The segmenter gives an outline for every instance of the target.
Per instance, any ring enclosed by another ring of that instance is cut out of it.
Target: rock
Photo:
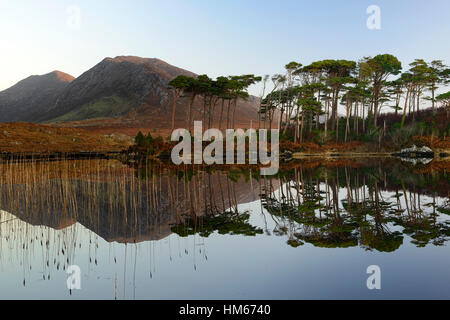
[[[434,152],[431,148],[424,146],[420,148],[419,148],[415,145],[411,146],[411,147],[403,149],[399,152],[395,153],[393,153],[393,156],[401,157],[403,159],[410,159],[429,158],[434,158]]]
[[[430,148],[426,146],[424,146],[420,148],[416,151],[418,152],[425,153],[433,152],[434,151]]]
[[[425,165],[431,162],[434,159],[426,158],[403,158],[402,156],[401,160],[407,162],[408,162],[414,165],[420,164]]]
[[[426,146],[419,148],[415,145],[411,146],[413,147],[402,149],[400,153],[413,153],[411,152],[418,153],[427,153],[432,152],[434,151],[430,148]]]
[[[281,158],[286,162],[288,162],[292,160],[292,152],[288,150],[286,150],[281,154]]]

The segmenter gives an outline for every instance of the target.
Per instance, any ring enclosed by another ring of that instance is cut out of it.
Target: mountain
[[[98,64],[73,81],[62,93],[51,110],[45,115],[44,120],[73,121],[95,118],[116,117],[126,115],[132,110],[147,104],[157,108],[168,104],[169,93],[167,87],[169,81],[179,75],[195,76],[194,73],[175,67],[161,60],[128,56],[121,56],[114,58],[106,58]]]
[[[156,58],[144,58],[133,56],[120,56],[113,58],[106,58],[96,65],[75,79],[67,75],[63,78],[61,73],[56,73],[62,80],[59,86],[49,82],[47,78],[54,73],[47,75],[27,78],[15,86],[0,93],[0,97],[5,96],[9,99],[0,99],[1,109],[5,110],[5,116],[0,117],[0,122],[19,121],[56,123],[60,126],[81,127],[86,129],[99,130],[105,133],[122,132],[132,135],[136,133],[137,129],[146,131],[153,130],[166,133],[171,127],[171,113],[173,102],[173,92],[168,86],[169,81],[179,75],[195,77],[195,73],[176,67]],[[249,121],[257,119],[258,101],[256,97],[251,96],[245,101],[239,101],[236,110],[236,124],[248,127]],[[175,115],[176,126],[185,126],[188,97],[182,98],[177,101],[177,111]],[[203,100],[199,97],[194,103],[192,112],[193,120],[201,120],[203,111]],[[219,113],[220,107],[216,107],[215,113]],[[30,82],[34,85],[25,85]],[[215,119],[219,118],[218,114]]]
[[[33,122],[55,105],[58,98],[70,82],[74,81],[74,77],[60,71],[54,71],[44,75],[34,75],[22,80],[12,87],[4,91],[0,92],[0,122],[26,121]]]

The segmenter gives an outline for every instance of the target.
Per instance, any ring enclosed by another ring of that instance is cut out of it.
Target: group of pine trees
[[[379,130],[386,123],[379,123],[380,113],[387,110],[401,119],[396,127],[403,128],[406,117],[420,112],[424,100],[430,101],[433,114],[437,111],[438,103],[448,108],[450,100],[450,92],[439,95],[435,94],[438,89],[450,83],[450,69],[440,59],[429,62],[419,59],[409,64],[409,69],[402,73],[402,64],[395,56],[388,54],[382,54],[372,57],[366,57],[358,61],[344,60],[325,60],[317,61],[305,66],[297,62],[291,62],[285,66],[285,73],[272,76],[257,77],[253,75],[218,77],[215,81],[204,75],[196,77],[180,76],[172,80],[169,85],[173,88],[174,100],[172,115],[172,130],[174,126],[174,120],[177,101],[180,96],[189,97],[188,110],[186,120],[186,128],[190,128],[192,117],[192,104],[197,96],[203,97],[203,120],[210,128],[214,113],[218,114],[220,130],[223,122],[226,118],[226,128],[234,128],[237,99],[248,97],[247,88],[262,80],[263,86],[259,115],[258,128],[279,128],[283,135],[290,134],[290,138],[295,142],[303,142],[313,132],[320,135],[323,141],[334,139],[338,141],[348,141],[350,133],[354,137]],[[341,117],[338,111],[341,104],[345,115]],[[269,79],[272,83],[272,90],[266,93],[266,88],[270,86]],[[220,111],[215,110],[220,105]]]
[[[261,111],[264,115],[262,125],[272,127],[273,115],[276,111],[280,114],[278,127],[284,134],[290,128],[294,128],[294,142],[303,142],[305,129],[310,133],[314,130],[320,131],[325,140],[330,136],[347,142],[351,129],[354,137],[380,128],[378,121],[381,111],[389,107],[395,115],[401,115],[400,128],[404,126],[406,115],[417,113],[420,109],[422,100],[429,100],[434,113],[439,100],[448,106],[448,93],[436,96],[436,92],[439,87],[447,85],[450,81],[450,69],[439,60],[428,63],[421,59],[417,59],[409,65],[409,69],[402,73],[402,64],[395,56],[388,54],[383,54],[372,57],[365,57],[359,61],[341,60],[323,60],[314,62],[306,66],[296,62],[291,62],[285,66],[286,74],[272,76],[273,90],[262,100]],[[340,117],[338,111],[340,104],[345,111],[345,117]],[[342,136],[338,137],[340,127],[344,127]],[[344,120],[344,125],[339,125],[340,120]],[[429,92],[429,96],[424,95]]]
[[[202,101],[202,120],[210,129],[214,119],[214,115],[219,114],[219,119],[215,119],[219,121],[219,129],[222,129],[222,122],[226,122],[226,128],[234,128],[235,124],[235,114],[238,98],[245,99],[249,96],[247,91],[250,85],[260,82],[262,78],[249,74],[250,75],[232,76],[227,77],[221,76],[214,80],[205,75],[201,75],[196,78],[183,75],[177,77],[169,82],[169,86],[173,89],[174,96],[173,100],[172,117],[172,132],[175,127],[175,117],[177,102],[181,96],[187,96],[189,100],[185,128],[190,131],[192,124],[192,108],[195,98],[200,97]],[[221,109],[219,111],[216,107]]]

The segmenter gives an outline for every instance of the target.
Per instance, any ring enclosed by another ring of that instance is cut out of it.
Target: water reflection
[[[255,248],[267,246],[265,239],[272,241],[275,249],[282,250],[276,239],[283,239],[284,247],[341,248],[356,247],[363,251],[394,252],[407,243],[419,247],[444,246],[450,237],[449,171],[446,164],[433,163],[415,169],[392,160],[371,160],[363,163],[353,162],[306,162],[282,169],[276,177],[261,177],[258,169],[229,168],[225,170],[193,167],[170,168],[151,163],[138,166],[129,166],[113,160],[86,160],[80,161],[32,162],[6,162],[0,164],[0,210],[0,247],[0,262],[8,271],[1,276],[5,282],[8,273],[12,279],[21,278],[21,287],[36,286],[37,276],[50,283],[55,272],[60,284],[65,274],[58,274],[72,264],[86,261],[89,270],[97,268],[97,275],[90,285],[99,287],[102,279],[115,285],[109,288],[117,298],[118,285],[124,297],[135,298],[135,290],[141,278],[154,279],[156,261],[162,259],[155,254],[155,244],[164,245],[159,254],[167,254],[171,263],[175,256],[193,257],[189,262],[196,272],[200,261],[205,264],[208,260],[204,239],[211,239],[210,245],[219,246],[233,238],[237,239],[236,250],[251,244]],[[132,277],[132,296],[126,294],[127,282]],[[157,294],[143,289],[142,298]],[[184,280],[175,285],[178,289],[183,288]],[[177,254],[173,249],[173,241],[177,242]],[[39,293],[29,292],[31,297],[39,297]],[[216,255],[225,255],[225,251],[215,251]],[[252,264],[244,256],[242,263]],[[124,265],[120,271],[114,265]],[[260,244],[248,240],[257,239]],[[206,276],[210,281],[211,271]]]
[[[71,161],[31,163],[15,163],[1,165],[0,207],[4,210],[12,213],[18,218],[32,225],[43,225],[56,229],[63,229],[77,222],[84,226],[107,241],[114,241],[127,243],[163,239],[171,233],[171,226],[181,222],[187,216],[213,215],[225,212],[227,208],[237,208],[238,204],[255,200],[257,196],[256,190],[250,190],[245,180],[233,181],[233,172],[215,172],[184,170],[169,171],[159,167],[150,166],[143,169],[135,170],[116,161],[91,160],[89,161]]]
[[[281,177],[279,183],[282,187],[276,193],[270,184],[266,185],[262,200],[264,208],[276,219],[277,227],[274,231],[278,234],[285,234],[289,237],[288,244],[297,247],[307,242],[319,247],[341,247],[360,246],[365,249],[386,252],[394,251],[402,245],[405,234],[412,238],[412,244],[422,247],[430,243],[434,245],[443,245],[450,237],[450,220],[442,220],[438,212],[445,213],[448,209],[449,203],[438,197],[449,192],[447,173],[436,173],[432,176],[406,173],[401,166],[392,165],[389,171],[384,169],[381,165],[375,167],[353,168],[331,168],[322,167],[309,170],[294,168],[290,175]],[[432,202],[424,202],[420,195],[431,195]],[[436,185],[443,185],[443,190],[436,189]]]

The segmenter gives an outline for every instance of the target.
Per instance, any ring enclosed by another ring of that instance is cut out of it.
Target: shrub
[[[320,145],[326,144],[327,142],[334,141],[335,139],[335,137],[334,132],[330,132],[329,130],[325,136],[325,131],[323,130],[314,129],[313,132],[313,138],[314,142]]]
[[[391,129],[390,133],[389,131],[389,136],[391,140],[395,147],[402,147],[406,145],[407,143],[411,141],[412,137],[422,130],[423,130],[423,127],[415,123],[412,123],[408,125],[401,128],[399,123],[396,123]]]

